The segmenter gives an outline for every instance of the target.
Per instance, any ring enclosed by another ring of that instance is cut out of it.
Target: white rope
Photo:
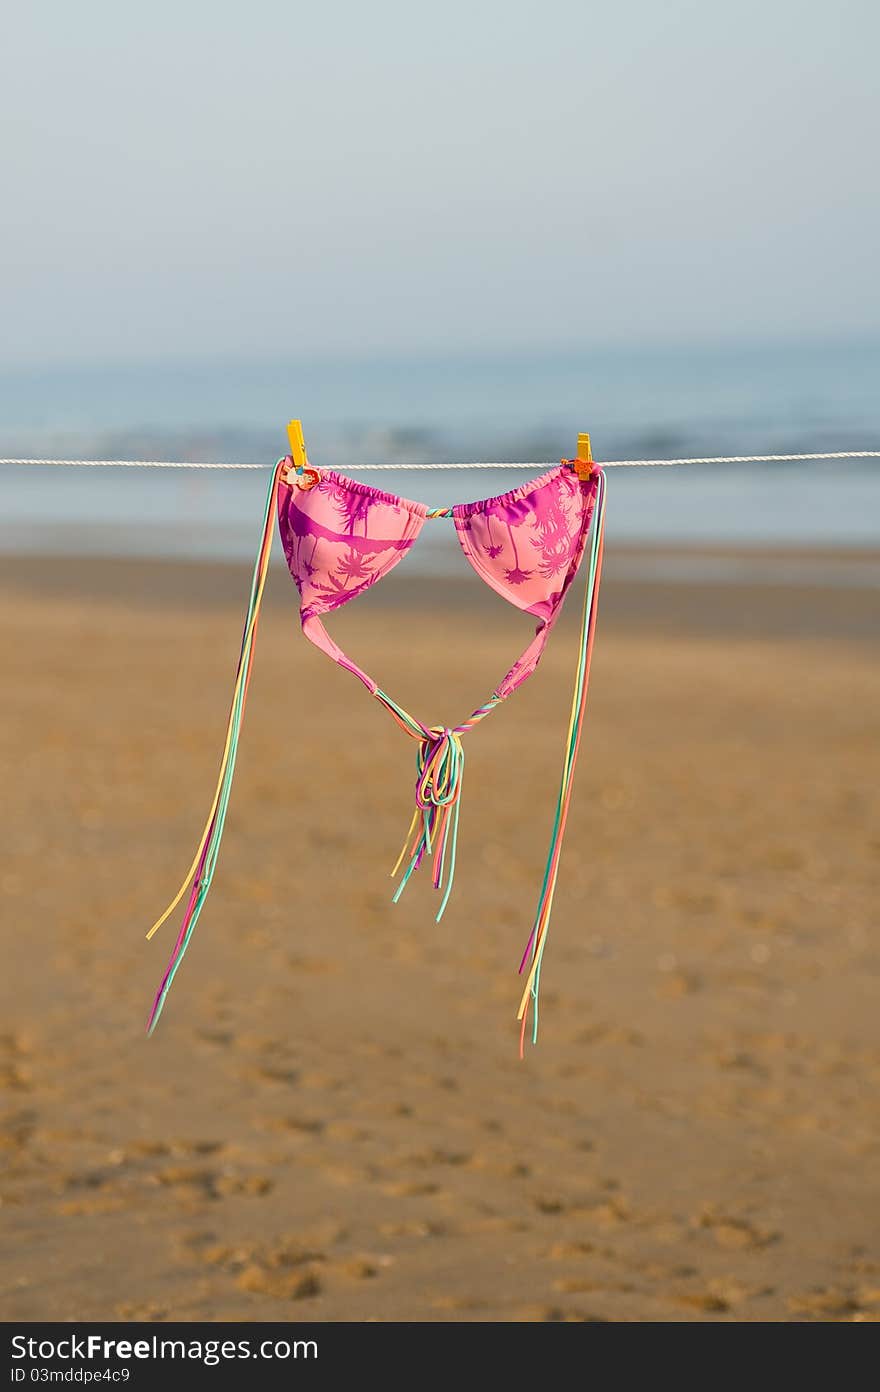
[[[700,457],[669,459],[662,458],[595,461],[604,467],[635,467],[794,461],[880,458],[880,450],[814,453]],[[0,458],[0,465],[188,469],[239,470],[265,470],[275,466],[271,464],[234,462],[227,463],[178,461],[136,460],[25,459]],[[545,462],[478,462],[410,464],[402,463],[376,463],[346,464],[346,469],[378,471],[401,470],[413,471],[428,470],[506,469],[548,470],[558,461]]]
[[[225,463],[178,461],[136,460],[85,460],[63,459],[23,459],[1,458],[0,465],[23,465],[89,467],[154,468],[174,469],[263,470],[274,467],[273,465],[256,463]]]

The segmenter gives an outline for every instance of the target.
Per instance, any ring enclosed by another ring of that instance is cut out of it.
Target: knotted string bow
[[[393,902],[397,902],[415,870],[419,868],[427,854],[433,856],[433,886],[444,893],[435,919],[439,922],[449,900],[454,879],[461,795],[465,761],[461,736],[494,708],[500,699],[496,694],[484,705],[477,708],[466,721],[455,727],[442,726],[426,727],[379,689],[375,694],[405,731],[419,742],[416,759],[415,810],[399,856],[391,874],[396,877],[408,853],[408,862],[402,878],[393,896]]]

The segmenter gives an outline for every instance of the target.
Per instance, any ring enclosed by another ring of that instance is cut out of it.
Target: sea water
[[[270,463],[287,449],[284,425],[292,414],[303,418],[312,462],[353,472],[373,485],[438,506],[496,493],[526,481],[523,471],[357,473],[358,463],[417,463],[448,460],[554,461],[573,452],[577,431],[589,428],[598,459],[800,452],[880,448],[880,343],[766,345],[392,358],[58,366],[0,371],[0,455],[18,457],[156,458]],[[268,477],[262,472],[25,468],[0,469],[0,549],[241,559],[252,554]],[[609,473],[609,540],[649,543],[872,547],[880,540],[880,460],[614,470]],[[431,571],[459,561],[441,523],[427,530],[407,565]]]

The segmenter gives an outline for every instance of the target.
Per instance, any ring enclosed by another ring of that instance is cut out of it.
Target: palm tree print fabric
[[[288,566],[300,592],[302,620],[336,608],[356,597],[389,573],[410,549],[423,526],[427,510],[423,505],[390,495],[330,471],[322,471],[318,482],[312,488],[284,487],[279,500],[279,526]]]
[[[503,495],[479,502],[459,505],[452,512],[462,550],[478,574],[507,601],[539,619],[536,636],[496,689],[499,696],[506,697],[535,670],[566,593],[580,565],[598,489],[594,479],[583,483],[571,468],[564,464],[533,481]]]
[[[321,471],[318,482],[308,489],[283,484],[279,491],[279,529],[288,566],[301,596],[301,622],[304,634],[332,659],[354,674],[374,693],[377,684],[345,655],[328,633],[319,616],[352,600],[389,573],[410,550],[425,520],[427,509],[421,504],[402,499],[330,471]]]
[[[376,692],[376,684],[344,654],[325,629],[320,616],[350,601],[388,574],[402,560],[417,539],[428,513],[423,505],[381,491],[331,471],[320,471],[318,482],[308,489],[284,484],[279,491],[279,529],[289,569],[301,594],[301,622],[307,637]],[[539,619],[536,637],[496,689],[499,696],[509,695],[534,669],[582,556],[596,495],[595,481],[582,482],[568,465],[561,465],[535,480],[498,497],[453,507],[453,521],[465,556],[481,578],[506,600]]]

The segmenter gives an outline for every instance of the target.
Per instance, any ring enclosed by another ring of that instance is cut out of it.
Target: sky
[[[586,345],[876,336],[880,333],[880,182],[875,175],[880,106],[876,73],[880,11],[872,0],[634,0],[443,0],[359,0],[152,1],[148,7],[111,0],[31,0],[7,10],[0,67],[0,158],[4,209],[0,224],[0,366],[235,357],[556,349]]]

